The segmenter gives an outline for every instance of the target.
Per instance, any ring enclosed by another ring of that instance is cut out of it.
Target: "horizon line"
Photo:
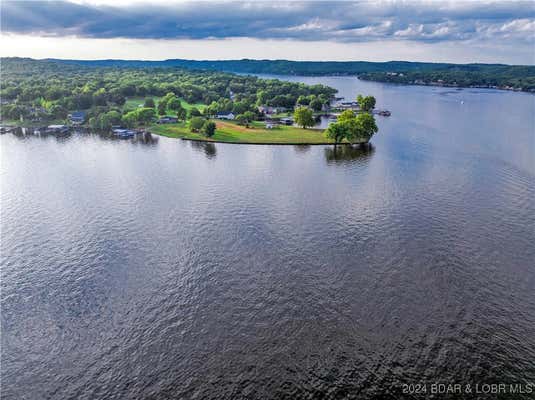
[[[516,66],[535,67],[535,64],[517,64],[501,63],[469,62],[465,63],[451,62],[421,61],[396,60],[380,61],[352,60],[294,60],[278,58],[273,59],[263,58],[246,58],[224,59],[199,59],[179,58],[157,59],[136,59],[108,58],[90,59],[68,58],[58,58],[54,57],[40,58],[17,56],[0,56],[0,59],[24,59],[36,61],[70,61],[93,62],[113,61],[118,62],[142,62],[153,63],[173,61],[211,62],[255,61],[282,62],[303,63],[336,63],[340,64],[357,62],[362,63],[376,64],[401,63],[426,64],[465,65],[488,65],[511,66]]]

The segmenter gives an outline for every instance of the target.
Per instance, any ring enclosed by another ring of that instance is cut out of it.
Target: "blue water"
[[[535,381],[535,104],[533,95],[487,90],[396,86],[355,80],[349,77],[290,77],[286,79],[337,86],[341,95],[351,99],[359,92],[376,96],[378,107],[392,111],[392,117],[377,117],[380,129],[370,150],[316,146],[260,146],[192,143],[160,137],[149,141],[111,140],[92,134],[75,134],[62,138],[7,134],[0,137],[2,399],[200,398],[204,399],[329,398],[425,398],[429,395],[403,395],[404,384],[460,383],[527,383]]]

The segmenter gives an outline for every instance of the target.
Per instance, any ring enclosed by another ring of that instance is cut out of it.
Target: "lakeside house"
[[[84,123],[86,118],[86,112],[82,111],[75,111],[68,115],[69,121],[74,125],[80,125]]]
[[[350,101],[352,102],[340,102],[334,105],[334,108],[339,109],[346,110],[350,109],[348,110],[358,111],[360,108],[358,102],[354,101]]]
[[[177,117],[169,116],[165,116],[158,119],[157,123],[160,124],[178,123],[178,119]]]
[[[235,117],[234,113],[230,112],[218,112],[216,115],[216,119],[234,120],[235,118]]]

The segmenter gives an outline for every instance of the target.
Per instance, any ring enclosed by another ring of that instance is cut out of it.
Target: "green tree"
[[[176,111],[177,117],[180,120],[186,120],[187,116],[187,110],[185,108],[181,107],[180,108],[180,109]]]
[[[369,96],[363,97],[360,93],[357,97],[357,101],[359,104],[361,110],[365,112],[369,112],[374,109],[376,104],[376,100],[374,96]]]
[[[161,100],[158,103],[157,112],[158,110],[158,115],[160,115],[162,116],[166,114],[167,104],[165,101]]]
[[[248,123],[253,122],[255,118],[255,114],[254,113],[250,111],[247,111],[243,113]]]
[[[106,106],[107,104],[106,90],[103,88],[101,88],[94,92],[93,97],[93,104],[97,106]]]
[[[95,130],[99,130],[98,129],[99,126],[97,117],[91,117],[90,119],[89,117],[88,123],[91,129]]]
[[[135,110],[127,113],[123,115],[122,120],[123,123],[126,127],[131,128],[135,127],[137,123],[138,119],[137,114],[137,110]]]
[[[254,113],[250,111],[247,111],[242,114],[237,115],[235,119],[237,123],[241,125],[246,125],[244,126],[249,127],[249,124],[253,121],[255,117]]]
[[[107,114],[100,114],[98,118],[99,122],[99,128],[102,132],[106,132],[110,130],[112,126],[112,123],[110,119]]]
[[[68,112],[66,108],[60,105],[56,105],[58,104],[54,105],[50,108],[50,112],[54,119],[63,119],[67,118]]]
[[[146,98],[144,103],[144,107],[147,108],[155,108],[155,103],[153,98]]]
[[[176,98],[175,94],[173,92],[169,92],[162,98],[161,98],[158,104],[158,114],[161,115],[165,115],[169,103],[172,99]]]
[[[297,104],[300,105],[308,105],[310,104],[310,100],[307,96],[301,95],[300,95],[297,100]]]
[[[243,101],[237,101],[239,102],[235,102],[233,108],[232,107],[232,112],[236,114],[242,114],[247,110],[249,106],[247,102]]]
[[[305,129],[314,125],[314,118],[312,110],[306,107],[300,107],[295,110],[294,115],[294,119],[297,124],[301,126]]]
[[[247,123],[246,117],[242,114],[238,114],[235,118],[236,123],[239,125],[246,125]]]
[[[323,104],[318,98],[316,98],[312,100],[309,105],[315,111],[321,111]]]
[[[204,124],[205,120],[201,117],[192,117],[190,121],[190,130],[193,132],[199,132],[202,128]]]
[[[155,113],[153,108],[141,108],[135,111],[137,119],[137,122],[141,124],[146,124],[150,123],[155,116]]]
[[[167,106],[170,110],[173,110],[176,114],[178,119],[183,120],[187,119],[186,118],[187,112],[183,107],[181,102],[177,97],[173,97],[168,101]]]
[[[209,121],[207,120],[204,124],[202,128],[202,133],[207,137],[212,137],[214,134],[216,129],[216,125],[213,121]]]
[[[182,107],[181,101],[176,97],[172,97],[167,103],[167,108],[176,112],[177,111]]]
[[[344,122],[355,118],[356,116],[355,112],[352,110],[348,110],[350,109],[346,110],[345,110],[338,116],[337,121],[338,122]]]
[[[217,114],[219,107],[217,102],[213,102],[205,108],[204,114],[208,116],[212,116],[216,114]]]
[[[269,97],[265,90],[258,90],[256,94],[257,99],[256,101],[256,105],[258,106],[265,105],[267,102]]]
[[[337,122],[329,125],[329,126],[325,132],[326,137],[335,141],[335,143],[339,143],[343,141],[346,137],[347,131],[347,127],[343,125],[345,124],[343,123]]]
[[[196,116],[201,116],[201,113],[198,108],[194,107],[193,107],[189,110],[189,114],[190,118]]]
[[[346,114],[339,117],[337,122],[330,125],[329,126],[325,133],[326,137],[335,140],[336,143],[342,142],[344,139],[351,143],[366,141],[370,141],[371,137],[378,131],[374,116],[369,113],[363,113],[351,116],[351,113],[344,113]]]
[[[370,140],[373,135],[378,132],[378,128],[374,116],[369,113],[361,113],[356,118],[358,128],[357,129],[358,135],[357,139],[363,139]]]
[[[112,110],[106,113],[106,114],[109,119],[112,125],[116,125],[121,123],[121,115],[118,111],[114,110]]]
[[[89,124],[92,129],[98,131],[105,132],[110,130],[112,125],[112,124],[109,117],[108,117],[106,113],[103,113],[89,119]]]

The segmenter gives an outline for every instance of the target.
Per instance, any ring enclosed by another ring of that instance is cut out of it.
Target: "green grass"
[[[185,100],[181,99],[180,99],[183,108],[189,111],[190,109],[194,107],[198,109],[198,110],[202,112],[206,106],[205,104],[201,103],[187,103]]]
[[[144,97],[129,97],[131,98],[127,98],[125,103],[123,107],[123,110],[130,109],[134,109],[138,108],[139,105],[143,106],[145,99]],[[152,97],[154,100],[156,105],[161,98],[162,97]]]
[[[155,125],[150,128],[150,132],[169,137],[233,143],[245,143],[268,144],[272,143],[283,144],[326,144],[335,143],[331,140],[324,137],[323,130],[311,129],[306,129],[290,126],[282,126],[272,129],[259,128],[255,122],[249,129],[231,122],[223,121],[216,121],[217,127],[216,132],[213,137],[207,138],[200,134],[191,132],[185,123],[159,125]]]
[[[146,98],[144,97],[131,97],[126,99],[126,101],[123,107],[123,111],[129,109],[129,110],[138,108],[141,104],[142,107]],[[191,108],[195,107],[201,111],[207,106],[202,103],[189,103],[182,99],[181,100],[182,107],[189,111]],[[162,97],[152,97],[157,108],[158,104]],[[169,114],[173,114],[175,113],[169,110]]]

